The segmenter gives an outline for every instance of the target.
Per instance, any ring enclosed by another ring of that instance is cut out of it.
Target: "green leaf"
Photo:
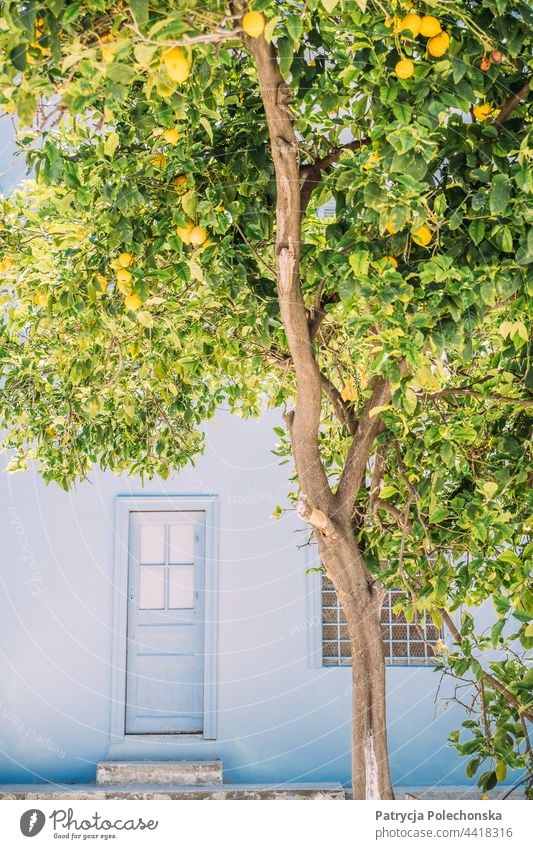
[[[505,596],[494,594],[493,597],[493,603],[497,613],[501,616],[505,616],[509,612],[510,606],[510,600]]]
[[[463,214],[460,210],[456,210],[449,219],[448,224],[449,229],[453,231],[460,228],[462,224],[463,220]]]
[[[465,658],[461,658],[460,660],[456,661],[453,665],[454,672],[458,677],[462,677],[466,672],[469,669],[470,663],[469,659]]]
[[[22,26],[26,32],[33,36],[36,16],[36,4],[35,0],[26,0],[26,2],[18,4],[19,6],[18,17],[18,21]]]
[[[75,0],[77,1],[72,3],[63,11],[61,20],[64,25],[67,25],[75,22],[79,15],[81,10],[81,4],[80,0]]]
[[[151,313],[147,311],[139,311],[136,316],[139,323],[143,326],[149,328],[153,327],[154,323],[154,319]]]
[[[181,204],[184,211],[192,220],[195,217],[198,203],[198,199],[196,194],[192,189],[183,195],[181,199]]]
[[[498,174],[494,177],[489,197],[490,209],[492,213],[497,215],[503,213],[506,209],[510,199],[510,184],[509,179],[504,175]]]
[[[148,0],[130,0],[129,4],[138,27],[141,28],[148,22],[149,16],[149,5]]]
[[[275,28],[281,19],[281,16],[274,16],[267,21],[263,34],[263,36],[267,43],[272,43],[273,35]]]
[[[204,275],[202,267],[198,263],[193,260],[189,260],[189,266],[191,277],[201,283],[204,282]]]
[[[485,233],[485,222],[479,219],[473,219],[470,223],[468,228],[469,234],[473,241],[475,245],[479,245],[483,240]]]
[[[500,619],[492,626],[491,631],[491,642],[494,648],[498,645],[506,620],[504,619]]]
[[[478,758],[479,759],[474,759],[468,762],[465,770],[467,777],[472,778],[477,771],[482,760]]]
[[[507,775],[507,767],[504,761],[499,761],[495,769],[495,774],[499,782],[503,782]]]
[[[366,250],[360,250],[349,255],[349,263],[356,277],[366,276],[368,272],[370,253]]]
[[[483,494],[487,499],[492,499],[496,493],[498,489],[498,485],[496,482],[488,481],[482,481],[478,483],[479,488]]]
[[[339,2],[339,0],[321,0],[322,5],[326,11],[326,12],[331,13],[335,9]]]
[[[286,21],[287,30],[291,38],[294,42],[298,42],[300,38],[303,33],[303,21],[300,15],[289,15]]]
[[[119,147],[120,141],[118,134],[113,130],[107,137],[104,143],[104,152],[106,156],[113,157],[118,147]]]
[[[205,116],[200,116],[199,120],[201,124],[204,128],[209,137],[211,143],[213,143],[213,131],[211,125]]]
[[[25,71],[27,66],[26,51],[27,46],[24,42],[14,47],[10,52],[9,57],[12,64],[17,70],[21,71]]]
[[[435,524],[440,522],[445,519],[449,517],[449,510],[444,507],[438,507],[437,509],[430,513],[429,519],[430,523]]]
[[[404,127],[387,134],[387,139],[390,144],[398,154],[404,154],[413,148],[414,148],[417,142],[417,137],[410,128],[406,128]]]
[[[418,399],[413,389],[412,390],[409,386],[405,391],[402,401],[402,405],[405,410],[410,414],[414,413],[418,405]]]
[[[374,407],[370,410],[368,414],[370,418],[374,418],[375,417],[381,413],[387,410],[392,409],[392,405],[388,404],[384,405],[382,405]]]
[[[502,251],[506,253],[513,253],[513,238],[512,233],[509,227],[503,227],[500,233],[501,247]]]
[[[452,445],[447,442],[443,442],[440,449],[440,454],[446,465],[450,468],[455,465],[455,451]]]
[[[282,36],[277,42],[278,56],[279,54],[280,71],[283,77],[288,76],[292,64],[294,52],[293,42],[289,38]]]

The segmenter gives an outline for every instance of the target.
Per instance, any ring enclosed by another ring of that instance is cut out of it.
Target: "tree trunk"
[[[354,538],[351,528],[347,528],[345,533],[335,540],[319,540],[319,548],[323,564],[335,587],[346,618],[350,637],[352,660],[352,782],[354,799],[394,799],[389,769],[386,717],[385,665],[380,620],[380,614],[384,593],[378,584],[371,582],[361,553]]]
[[[290,107],[291,92],[280,71],[275,45],[261,37],[253,38],[243,34],[243,41],[254,57],[262,100],[268,125],[272,156],[276,175],[276,274],[280,312],[296,377],[297,393],[295,409],[288,419],[293,452],[302,493],[305,498],[303,514],[315,526],[322,560],[336,588],[348,622],[353,654],[353,781],[355,799],[393,799],[388,765],[385,714],[385,672],[379,618],[382,596],[375,584],[369,583],[367,570],[354,538],[351,521],[354,499],[363,479],[372,444],[382,425],[372,410],[390,402],[391,384],[382,377],[371,378],[371,393],[358,424],[351,429],[353,437],[337,492],[333,495],[320,452],[319,435],[322,407],[323,377],[316,361],[308,315],[300,281],[301,237],[301,216],[310,197],[301,196],[300,184],[302,177],[299,160],[299,139],[294,128],[294,117]],[[232,14],[240,15],[245,7],[244,0],[232,0]]]

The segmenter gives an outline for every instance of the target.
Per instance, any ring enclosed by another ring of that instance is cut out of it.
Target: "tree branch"
[[[514,110],[522,101],[526,100],[529,94],[529,80],[522,85],[519,91],[510,97],[503,106],[493,122],[494,126],[500,129]]]
[[[310,524],[317,531],[327,538],[334,539],[337,537],[337,532],[333,524],[323,511],[313,506],[306,495],[302,494],[299,499],[297,507],[297,513],[300,518]]]
[[[335,498],[341,508],[350,508],[360,487],[365,474],[367,461],[374,439],[383,428],[379,415],[371,415],[371,411],[375,408],[388,404],[391,398],[391,389],[389,381],[381,377],[374,377],[371,382],[372,394],[366,405],[347,455],[346,461],[337,492]]]
[[[243,34],[242,40],[254,59],[258,75],[260,92],[266,117],[276,178],[276,241],[275,250],[277,283],[281,317],[296,375],[297,393],[295,413],[290,430],[290,434],[297,471],[303,492],[312,494],[319,508],[329,512],[333,497],[321,458],[318,441],[323,387],[321,375],[315,358],[300,281],[301,232],[299,148],[290,111],[287,107],[288,87],[280,73],[275,46],[267,43],[263,36],[253,38]],[[232,12],[240,13],[244,5],[237,0],[232,5]]]
[[[355,435],[357,428],[357,421],[352,409],[344,400],[341,394],[328,377],[321,372],[321,378],[323,391],[330,401],[337,417],[342,424],[346,425],[351,435]]]
[[[483,671],[482,680],[500,692],[506,699],[517,711],[521,717],[523,716],[533,722],[533,710],[527,709],[520,702],[501,682],[488,672]],[[454,639],[457,644],[461,645],[462,639],[461,635],[452,618],[448,612],[443,609],[438,609],[443,620]]]
[[[303,215],[309,203],[313,191],[320,183],[322,179],[322,173],[330,168],[333,164],[337,162],[344,151],[352,150],[356,150],[371,143],[371,139],[365,138],[351,141],[345,145],[335,148],[328,154],[311,165],[303,166],[300,171],[302,179],[301,190],[301,210]]]
[[[330,401],[333,407],[335,413],[340,423],[346,426],[352,435],[356,433],[357,421],[353,411],[347,402],[344,401],[341,394],[335,386],[326,375],[321,372],[320,374],[322,390],[324,394]],[[284,369],[288,366],[292,368],[293,364],[290,356],[274,350],[270,349],[267,354],[273,359],[274,364]]]

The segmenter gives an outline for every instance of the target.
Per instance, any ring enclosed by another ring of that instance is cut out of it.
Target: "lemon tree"
[[[385,586],[401,587],[405,615],[419,623],[427,615],[447,629],[436,662],[472,686],[473,712],[465,731],[453,739],[486,790],[505,779],[508,769],[528,768],[531,680],[522,655],[532,644],[526,454],[532,382],[527,311],[533,258],[531,144],[528,104],[531,75],[531,11],[528,3],[499,0],[404,3],[373,0],[270,0],[169,3],[6,1],[0,13],[0,109],[18,119],[18,139],[36,179],[3,201],[0,237],[2,422],[11,472],[37,465],[44,478],[65,487],[99,467],[164,477],[202,451],[201,425],[223,403],[239,415],[258,415],[266,402],[287,411],[276,452],[293,455],[297,476],[296,507],[310,528],[345,611],[353,650],[353,781],[355,798],[391,798],[380,611]],[[489,634],[478,634],[469,608],[494,601],[494,624]],[[503,660],[491,662],[488,648],[500,650]]]

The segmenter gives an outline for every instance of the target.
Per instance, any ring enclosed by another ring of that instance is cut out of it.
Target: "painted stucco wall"
[[[182,743],[182,756],[218,756],[224,761],[225,781],[350,780],[350,669],[313,667],[311,657],[316,621],[310,620],[312,579],[305,574],[310,553],[297,547],[306,539],[299,522],[291,511],[278,521],[269,517],[277,503],[286,504],[288,470],[270,453],[276,439],[271,428],[280,421],[274,412],[259,422],[239,420],[221,412],[207,428],[207,450],[195,468],[188,468],[167,481],[146,482],[99,472],[69,493],[44,485],[37,474],[0,475],[1,603],[0,636],[0,781],[93,780],[96,762],[109,754],[115,505],[116,495],[215,493],[219,494],[218,734],[215,743]],[[463,767],[445,741],[450,729],[458,725],[458,715],[434,706],[438,676],[428,669],[402,667],[388,669],[390,744],[394,781],[403,784],[463,783]],[[146,755],[163,755],[156,743]]]

